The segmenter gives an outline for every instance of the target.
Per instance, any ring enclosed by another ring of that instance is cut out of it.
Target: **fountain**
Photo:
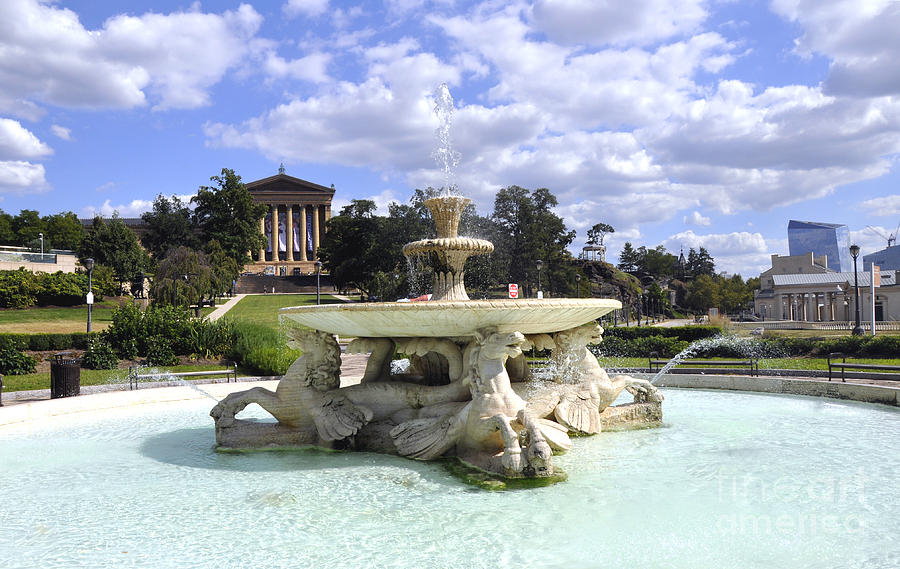
[[[610,299],[535,299],[469,300],[464,284],[464,265],[469,255],[490,253],[494,246],[488,241],[457,236],[460,217],[469,199],[451,194],[426,200],[435,221],[438,237],[409,243],[402,249],[406,256],[427,257],[434,270],[432,301],[420,303],[381,303],[309,306],[281,309],[281,320],[304,325],[289,332],[291,344],[304,352],[283,377],[274,392],[258,387],[229,395],[213,408],[218,446],[229,449],[287,447],[349,448],[429,460],[453,455],[471,467],[507,478],[559,478],[552,464],[552,455],[572,449],[569,433],[596,434],[604,428],[642,428],[661,424],[661,395],[648,381],[624,375],[610,378],[586,345],[600,341],[602,330],[594,320],[622,305]],[[347,351],[371,354],[360,384],[341,387],[340,349],[334,335],[355,337]],[[522,352],[532,348],[550,351],[556,372],[540,390],[528,386],[533,375]],[[262,423],[235,418],[250,403],[257,403],[277,419],[277,423]],[[391,375],[391,362],[397,351],[413,357],[414,368],[401,376]],[[449,95],[444,85],[437,97],[439,116],[445,117],[439,133],[444,144],[450,145],[444,124],[452,113],[445,109]],[[624,389],[635,395],[632,404],[609,407]],[[449,147],[440,152],[446,173],[451,170],[454,154]]]

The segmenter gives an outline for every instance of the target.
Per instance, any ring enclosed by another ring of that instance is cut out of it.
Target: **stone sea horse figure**
[[[550,421],[538,419],[527,410],[525,401],[513,391],[505,365],[508,358],[520,356],[525,339],[520,332],[500,333],[493,329],[476,331],[475,341],[467,347],[464,359],[468,367],[463,381],[471,390],[471,401],[457,411],[438,417],[426,417],[403,422],[390,432],[400,455],[425,460],[433,459],[446,454],[454,454],[467,463],[481,469],[513,477],[526,476],[550,476],[553,472],[551,461],[552,449],[566,450],[572,446],[564,429]]]
[[[626,390],[634,396],[636,403],[649,402],[662,402],[663,396],[649,381],[625,375],[610,377],[587,346],[601,342],[603,330],[595,321],[557,333],[549,344],[549,336],[543,334],[528,338],[538,349],[551,348],[553,367],[556,371],[554,383],[531,396],[528,405],[530,411],[537,417],[552,417],[571,431],[588,434],[595,434],[601,432],[601,413],[618,398],[622,391]],[[516,384],[517,388],[524,389],[524,384]]]
[[[389,421],[396,415],[396,423],[411,417],[418,417],[445,413],[447,409],[460,409],[471,396],[468,387],[460,381],[440,386],[429,386],[397,381],[370,381],[340,389],[340,348],[334,336],[325,332],[304,330],[288,330],[292,346],[302,350],[303,354],[289,368],[273,392],[260,386],[228,395],[211,410],[210,415],[216,420],[217,438],[221,444],[224,440],[219,435],[222,430],[237,426],[235,416],[251,403],[257,403],[278,420],[279,424],[296,435],[290,438],[290,443],[329,447],[333,442],[353,437],[373,421]],[[394,449],[370,449],[388,453]]]
[[[210,414],[216,421],[216,429],[232,427],[236,415],[251,403],[257,403],[283,425],[298,431],[306,430],[310,432],[309,444],[339,440],[354,435],[373,418],[373,411],[364,406],[355,404],[338,390],[340,382],[340,348],[333,335],[317,331],[310,332],[304,331],[291,334],[292,344],[304,353],[293,363],[278,384],[274,392],[262,387],[255,387],[245,391],[229,394],[212,409]]]

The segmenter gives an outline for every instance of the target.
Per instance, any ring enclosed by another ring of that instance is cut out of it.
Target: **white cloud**
[[[699,212],[694,210],[690,216],[684,216],[683,221],[684,224],[688,225],[707,226],[711,226],[711,218],[704,216]]]
[[[290,17],[295,17],[299,15],[313,18],[322,15],[328,8],[329,0],[288,0],[282,7],[285,14]]]
[[[55,124],[51,126],[51,130],[55,136],[61,139],[68,141],[72,141],[71,134],[71,129]]]
[[[314,53],[297,59],[289,60],[284,59],[273,52],[268,52],[265,57],[264,70],[269,77],[276,78],[288,78],[304,80],[316,83],[324,83],[330,79],[327,68],[332,56],[325,53]]]
[[[869,97],[900,94],[900,45],[897,41],[897,31],[900,27],[900,4],[892,0],[868,0],[864,2],[849,0],[773,0],[772,9],[778,14],[801,25],[804,33],[797,40],[796,50],[800,55],[823,54],[831,60],[829,76],[825,82],[825,90],[830,93]]]
[[[769,245],[760,233],[739,232],[699,235],[689,230],[671,236],[663,242],[667,250],[677,252],[683,247],[686,252],[691,248],[697,250],[701,247],[705,248],[714,259],[717,272],[726,272],[730,274],[741,274],[744,279],[757,276],[770,265],[770,250]]]
[[[45,170],[43,165],[22,161],[0,161],[0,193],[26,194],[39,193],[49,188],[45,178]]]
[[[84,217],[93,217],[98,215],[105,218],[110,217],[115,213],[124,218],[135,218],[146,212],[152,211],[153,207],[153,200],[135,199],[126,204],[113,205],[111,199],[106,199],[102,205],[98,206],[89,205],[81,209]],[[185,194],[179,195],[175,195],[185,204],[192,208],[194,207],[189,201],[197,194]],[[98,192],[104,191],[115,186],[114,182],[109,182],[97,188]]]
[[[617,44],[646,44],[694,32],[707,17],[704,0],[634,0],[627,2],[601,2],[589,0],[537,0],[533,7],[533,15],[536,27],[544,32],[553,40],[563,44],[575,43],[596,45]]]
[[[879,216],[896,216],[900,215],[900,195],[892,195],[888,196],[869,199],[864,201],[859,204],[861,209],[865,210],[868,215]]]
[[[226,71],[240,63],[249,50],[249,41],[259,28],[262,17],[246,4],[220,15],[195,11],[137,16],[122,15],[109,18],[99,30],[86,30],[73,11],[33,0],[7,0],[0,4],[0,85],[0,110],[29,118],[40,116],[42,104],[89,108],[129,108],[146,104],[149,93],[157,108],[190,108],[208,104],[208,89],[222,78]]]
[[[0,159],[31,159],[44,157],[54,153],[50,147],[38,139],[35,135],[25,128],[17,121],[5,118],[0,118]]]

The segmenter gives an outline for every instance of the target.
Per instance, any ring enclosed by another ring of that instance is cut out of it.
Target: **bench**
[[[189,377],[220,376],[224,375],[227,382],[231,382],[232,378],[237,382],[236,362],[229,362],[227,367],[223,370],[191,371],[185,372],[162,372],[143,374],[138,373],[138,368],[134,367],[130,368],[129,375],[129,389],[133,390],[138,388],[140,381],[148,379],[168,378],[169,377],[180,379]]]
[[[847,363],[845,354],[839,352],[829,353],[827,360],[829,373],[828,378],[829,383],[832,380],[833,370],[840,369],[842,382],[846,381],[845,374],[845,370],[849,369],[854,370],[861,370],[865,371],[870,370],[875,370],[900,373],[900,366],[891,365],[855,363],[853,362]],[[885,376],[876,379],[895,380],[900,380],[900,376],[895,376],[892,374],[877,374]],[[839,362],[831,361],[838,358],[842,360]]]
[[[730,369],[726,371],[741,371],[747,373],[752,376],[759,376],[759,368],[757,359],[749,358],[751,359],[739,360],[682,360],[675,365],[688,367],[693,366],[711,366],[723,368],[735,368],[734,370]],[[671,360],[653,359],[659,354],[651,353],[649,357],[649,368],[651,372],[657,372]]]

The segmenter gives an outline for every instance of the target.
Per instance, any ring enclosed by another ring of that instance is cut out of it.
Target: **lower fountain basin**
[[[373,337],[443,337],[466,336],[481,328],[495,327],[501,332],[517,331],[526,334],[548,333],[569,329],[593,320],[621,307],[621,303],[613,299],[497,299],[489,300],[336,304],[282,308],[279,316],[321,331],[346,336]]]
[[[896,474],[900,469],[900,428],[900,409],[805,397],[666,389],[666,428],[603,434],[573,440],[577,448],[557,461],[570,477],[566,483],[534,490],[493,493],[474,489],[447,473],[441,464],[366,453],[304,451],[233,453],[215,452],[208,399],[95,410],[0,427],[0,471],[8,482],[0,486],[0,549],[0,567],[83,568],[185,568],[314,567],[323,569],[357,567],[480,569],[537,567],[564,568],[612,566],[668,569],[803,567],[890,568],[899,567]],[[35,403],[48,406],[89,401],[94,395]],[[254,405],[244,411],[263,420],[265,413]]]

